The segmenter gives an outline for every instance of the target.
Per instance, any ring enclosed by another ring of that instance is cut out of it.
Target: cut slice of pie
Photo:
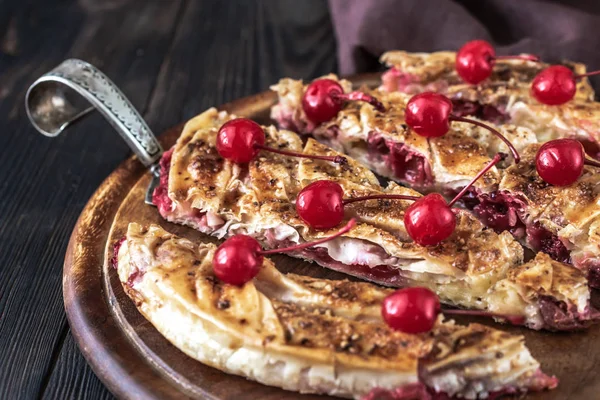
[[[382,55],[380,61],[390,68],[382,77],[382,89],[389,92],[398,91],[410,94],[416,94],[425,91],[433,91],[447,94],[458,99],[461,98],[466,101],[489,100],[496,104],[507,103],[500,100],[506,97],[518,100],[529,99],[529,93],[531,82],[537,74],[550,65],[545,63],[520,60],[496,60],[491,77],[477,85],[468,84],[457,74],[455,66],[456,52],[446,51],[427,53],[413,53],[402,51],[388,51]],[[594,97],[594,91],[588,79],[579,79],[577,86],[576,98],[585,101],[592,101]],[[586,65],[564,60],[563,65],[573,70],[576,75],[586,74]]]
[[[502,171],[502,178],[496,190],[485,193],[476,189],[472,191],[466,204],[483,223],[499,232],[508,230],[534,251],[543,251],[556,260],[571,263],[588,275],[590,286],[600,288],[600,176],[596,168],[585,166],[582,176],[572,185],[565,187],[552,186],[543,181],[538,174],[535,167],[535,156],[540,145],[530,145],[522,154],[522,162]]]
[[[488,163],[497,152],[509,152],[508,147],[496,136],[485,129],[468,123],[453,122],[447,135],[436,138],[426,138],[417,134],[406,126],[404,115],[406,105],[412,96],[399,92],[389,93],[363,88],[365,92],[374,96],[385,106],[385,112],[378,111],[368,104],[347,102],[334,120],[319,125],[308,122],[302,107],[302,98],[306,87],[301,80],[283,79],[271,88],[277,92],[279,101],[271,110],[271,116],[282,129],[294,129],[301,133],[310,134],[319,141],[356,159],[380,175],[424,192],[436,191],[449,192],[463,187]],[[496,126],[518,150],[537,141],[536,135],[527,128],[520,128],[510,125]],[[500,179],[498,169],[494,168],[475,184],[484,190],[491,189]],[[343,80],[339,82],[346,92],[350,92],[350,82]],[[504,164],[512,163],[512,156]],[[328,79],[337,80],[333,74]]]
[[[187,355],[209,366],[265,384],[303,393],[316,393],[359,399],[393,398],[399,400],[455,398],[476,399],[505,394],[517,395],[556,387],[558,380],[543,373],[525,345],[523,337],[477,324],[461,326],[440,317],[431,332],[415,335],[389,330],[380,317],[381,300],[391,291],[370,284],[318,279],[278,272],[270,260],[266,258],[257,277],[242,287],[224,284],[213,275],[212,258],[217,246],[207,243],[196,243],[174,236],[156,225],[146,228],[134,223],[129,225],[125,239],[117,249],[116,266],[124,289],[139,310],[165,338]]]
[[[573,329],[587,326],[596,316],[590,305],[590,294],[584,274],[577,269],[541,254],[526,264],[523,260],[523,249],[508,232],[498,234],[487,228],[467,211],[457,210],[457,229],[449,239],[434,247],[422,247],[411,241],[404,226],[404,211],[412,202],[400,200],[370,200],[346,205],[346,218],[355,217],[358,221],[357,226],[341,237],[317,247],[289,254],[316,262],[326,267],[388,286],[426,286],[435,291],[444,302],[460,307],[488,310],[498,314],[517,314],[525,317],[527,326],[536,329]],[[215,148],[216,134],[221,125],[234,117],[211,108],[187,123],[175,146],[165,154],[161,162],[161,184],[155,192],[154,200],[162,216],[169,221],[184,224],[206,233],[221,237],[242,233],[255,237],[267,248],[277,248],[325,237],[336,231],[314,231],[295,212],[295,199],[301,189],[313,181],[324,179],[335,180],[341,185],[347,198],[376,194],[397,194],[419,196],[417,192],[392,183],[383,188],[370,170],[350,158],[343,166],[319,160],[300,159],[264,152],[248,164],[238,165],[221,158]],[[279,149],[318,155],[339,155],[335,151],[309,138],[305,146],[296,134],[269,127],[265,129],[266,145]],[[539,279],[529,271],[543,271],[544,280]]]
[[[596,225],[600,224],[600,185],[593,168],[586,167],[584,176],[568,188],[550,187],[542,181],[535,169],[535,154],[539,146],[536,135],[529,129],[512,125],[497,125],[497,129],[505,135],[522,154],[520,165],[503,168],[512,163],[512,159],[487,173],[463,199],[462,203],[476,214],[484,224],[498,232],[509,231],[524,245],[537,252],[542,251],[558,261],[572,263],[589,275],[591,286],[600,286],[600,244],[596,238]],[[404,123],[404,109],[410,96],[399,92],[389,93],[371,91],[387,108],[383,114],[367,104],[346,104],[334,120],[320,125],[304,125],[305,132],[358,160],[380,175],[424,192],[437,191],[453,198],[492,158],[498,152],[508,152],[506,145],[487,130],[467,123],[453,122],[449,133],[440,138],[424,138],[411,131]],[[272,116],[282,126],[303,126],[298,121],[304,120],[301,103],[304,86],[301,81],[284,79],[274,88],[279,94],[280,101],[272,110]],[[348,90],[349,82],[341,80],[341,84]]]
[[[595,158],[600,157],[600,104],[594,101],[594,92],[587,78],[579,79],[575,99],[561,106],[549,106],[538,103],[530,94],[530,88],[533,77],[549,64],[509,60],[498,61],[495,66],[491,78],[478,85],[465,84],[455,71],[455,52],[411,53],[400,51],[392,51],[384,54],[380,60],[391,68],[382,77],[381,91],[398,92],[413,94],[431,90],[443,93],[453,100],[455,114],[466,116],[472,116],[495,123],[509,123],[532,129],[536,134],[541,142],[562,137],[573,137],[581,140],[589,154]],[[578,75],[586,73],[586,68],[583,64],[566,61],[562,63]]]

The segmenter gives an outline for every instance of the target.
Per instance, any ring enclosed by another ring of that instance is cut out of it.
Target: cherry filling
[[[600,289],[600,265],[596,264],[593,265],[588,268],[588,280],[589,286],[593,288]]]
[[[589,310],[584,315],[576,310],[574,306],[569,307],[566,303],[549,296],[543,296],[539,298],[540,311],[546,329],[553,329],[558,331],[577,330],[583,329],[587,327],[594,321],[600,319],[600,312],[591,306],[589,306]]]
[[[418,81],[418,77],[403,72],[394,67],[393,67],[388,70],[382,74],[382,85],[384,89],[388,92],[400,91],[401,92],[412,94],[412,92],[408,90],[410,85],[411,85]]]
[[[114,269],[117,269],[118,265],[118,253],[126,238],[124,237],[123,237],[115,243],[113,249],[113,255],[111,259],[111,264]]]
[[[478,193],[473,189],[462,203],[474,213],[483,224],[498,233],[508,231],[518,239],[526,239],[527,245],[535,251],[541,251],[547,254],[553,259],[557,261],[571,264],[570,252],[558,236],[552,233],[538,223],[526,224],[523,219],[526,204],[524,200],[515,195],[505,191],[496,191],[489,193]]]
[[[501,108],[488,104],[482,104],[478,102],[469,101],[458,99],[452,99],[453,109],[453,114],[460,117],[472,116],[482,120],[491,122],[495,124],[502,124],[507,123],[510,119],[509,114]]]
[[[520,239],[525,236],[525,225],[520,216],[522,215],[525,207],[525,202],[512,194],[504,191],[493,191],[495,192],[478,194],[476,198],[470,198],[471,204],[478,203],[472,207],[474,214],[487,226],[493,229],[497,234],[507,230],[511,232],[516,237]]]
[[[327,248],[323,247],[310,247],[294,253],[303,257],[314,261],[321,265],[336,271],[384,285],[392,287],[398,287],[406,285],[406,281],[401,275],[401,271],[393,268],[387,265],[380,265],[372,267],[368,265],[356,263],[348,264],[338,261],[331,257]],[[267,231],[265,235],[265,240],[269,248],[275,249],[295,245],[295,243],[286,239],[282,240],[277,238],[273,232]]]
[[[426,91],[431,91],[445,93],[449,85],[448,81],[443,79],[435,80],[426,84],[420,82],[420,76],[404,72],[394,67],[392,67],[382,74],[382,88],[387,92],[396,92],[396,91],[409,94],[417,94]]]
[[[435,389],[429,387],[424,383],[423,370],[422,365],[419,365],[420,373],[419,382],[407,384],[393,389],[374,388],[366,395],[361,398],[361,400],[451,400],[457,398],[451,396],[444,392],[436,392]],[[558,379],[552,376],[548,376],[539,369],[530,377],[526,387],[521,388],[512,386],[508,386],[502,389],[490,392],[486,398],[488,400],[498,400],[510,396],[516,395],[527,390],[532,391],[542,391],[546,389],[554,389],[558,384]]]
[[[578,139],[578,141],[582,144],[586,154],[587,154],[591,157],[596,160],[600,160],[600,145],[596,142],[592,140],[588,139]]]
[[[401,271],[386,265],[380,265],[372,267],[367,265],[355,264],[348,265],[333,259],[329,254],[327,248],[316,248],[305,249],[302,254],[315,261],[320,265],[324,265],[333,270],[383,285],[393,287],[399,287],[406,284],[406,280],[400,275]]]
[[[440,393],[432,393],[422,382],[413,383],[404,385],[390,390],[389,389],[377,388],[372,389],[369,393],[361,398],[361,400],[416,400],[414,399],[423,400],[441,400],[450,398],[446,394]]]
[[[425,187],[433,183],[433,178],[430,165],[424,156],[403,143],[399,143],[384,139],[380,134],[371,131],[368,136],[367,142],[369,154],[384,161],[387,167],[391,169],[396,179],[406,182],[412,185],[420,187]]]
[[[409,384],[390,390],[378,388],[374,389],[369,393],[360,400],[447,400],[460,399],[457,397],[452,397],[444,392],[437,392],[420,382],[419,383]],[[504,389],[488,393],[486,400],[499,400],[518,393],[524,391],[514,387],[509,387]],[[548,388],[555,388],[559,380],[548,376],[540,372],[546,379],[547,384],[540,389],[531,389],[540,391]]]
[[[113,255],[110,262],[113,268],[116,269],[118,268],[118,254],[122,246],[126,239],[127,238],[123,237],[116,242],[115,243],[113,249]],[[144,273],[136,269],[134,272],[132,272],[127,281],[127,286],[132,287],[143,277]]]
[[[536,222],[528,226],[527,227],[527,242],[530,247],[536,251],[541,251],[547,254],[555,260],[566,263],[571,264],[571,259],[570,252],[556,234],[553,234]]]
[[[168,184],[169,176],[172,154],[174,149],[173,148],[163,153],[159,163],[160,167],[160,179],[159,186],[156,187],[153,193],[152,198],[153,203],[157,206],[159,212],[163,217],[172,211],[172,202],[168,195]]]

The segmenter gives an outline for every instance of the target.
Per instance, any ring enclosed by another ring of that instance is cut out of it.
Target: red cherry
[[[375,98],[365,93],[355,91],[345,95],[343,88],[337,81],[330,79],[318,79],[308,85],[302,98],[302,107],[308,119],[317,124],[323,123],[329,121],[335,117],[342,108],[345,101],[364,101],[372,105],[379,111],[385,111],[383,105]]]
[[[456,121],[470,123],[487,129],[502,140],[509,148],[514,158],[516,163],[519,163],[520,157],[517,151],[511,143],[497,130],[479,121],[451,114],[453,106],[451,101],[446,96],[432,92],[423,92],[412,97],[408,102],[405,109],[405,121],[408,126],[418,134],[427,138],[444,136],[450,129],[450,121]]]
[[[442,136],[448,132],[450,128],[450,114],[452,110],[452,102],[445,96],[437,93],[429,92],[423,92],[412,97],[407,104],[405,112],[405,122],[418,134],[425,137],[438,137]]]
[[[489,42],[481,40],[473,40],[462,46],[457,53],[455,65],[457,72],[466,83],[477,84],[490,77],[496,60],[501,59],[519,59],[531,61],[538,61],[537,57],[531,55],[509,56],[496,56],[496,52]]]
[[[252,237],[240,234],[233,236],[220,245],[214,255],[212,264],[215,275],[224,282],[232,285],[241,286],[255,277],[258,273],[263,262],[262,249],[258,241]]]
[[[448,238],[454,231],[456,224],[456,218],[454,213],[440,194],[436,193],[432,193],[425,196],[408,207],[405,213],[404,222],[407,231],[411,238],[419,245],[426,246],[435,245]]]
[[[467,43],[461,47],[456,56],[456,70],[463,80],[472,84],[476,84],[486,79],[491,75],[496,54],[494,49],[488,42],[481,40],[474,40]]]
[[[421,198],[407,208],[405,212],[404,221],[405,226],[410,237],[418,244],[424,246],[436,245],[449,237],[454,231],[456,224],[456,217],[452,209],[452,207],[468,190],[475,182],[495,165],[505,157],[503,155],[498,154],[447,204],[445,200],[440,194],[432,193]]]
[[[557,186],[567,186],[576,182],[582,174],[584,164],[600,167],[600,163],[586,158],[584,149],[581,143],[574,139],[558,139],[544,143],[539,149],[536,155],[536,169],[541,178],[548,183]]]
[[[385,323],[392,329],[406,333],[415,334],[429,332],[435,324],[438,314],[442,312],[438,296],[429,289],[421,287],[412,287],[398,290],[386,297],[382,303],[382,316]],[[446,314],[455,315],[468,315],[501,318],[506,320],[515,325],[522,325],[525,321],[525,317],[518,315],[513,315],[495,314],[484,311],[472,310],[461,310],[451,309],[442,311]]]
[[[532,82],[531,90],[534,97],[541,103],[549,105],[560,105],[569,101],[575,96],[576,90],[576,83],[574,74],[569,68],[559,65],[555,65],[545,69],[536,75]]]
[[[320,180],[312,183],[302,189],[299,194],[296,200],[296,210],[301,219],[314,229],[330,229],[340,224],[344,217],[343,190],[339,184],[333,181],[325,180]]]
[[[265,134],[263,129],[260,125],[253,121],[245,118],[238,118],[229,121],[222,125],[217,134],[216,147],[220,155],[224,158],[239,164],[248,163],[257,156],[258,152],[262,150],[274,153],[295,157],[324,160],[340,164],[347,164],[347,158],[340,156],[324,156],[308,155],[300,153],[271,148],[264,145],[265,141]]]
[[[321,123],[326,122],[334,118],[342,108],[343,102],[337,97],[344,92],[342,86],[336,81],[329,79],[319,79],[312,82],[307,88],[302,99],[302,107],[308,119],[316,123]]]
[[[322,230],[332,228],[340,224],[344,217],[344,208],[345,204],[373,199],[389,199],[418,200],[420,197],[400,195],[375,195],[343,199],[343,188],[336,182],[328,180],[320,180],[312,183],[303,188],[298,195],[296,201],[296,210],[301,219],[305,222],[312,228]]]
[[[217,249],[213,257],[212,263],[215,276],[225,283],[238,286],[241,286],[254,278],[258,273],[262,265],[265,255],[277,253],[296,251],[326,242],[345,234],[355,226],[355,220],[351,219],[343,228],[333,235],[313,242],[307,242],[292,246],[264,251],[257,240],[247,235],[235,235],[223,242]]]
[[[263,146],[265,142],[265,136],[263,128],[258,124],[251,120],[243,118],[238,118],[229,121],[222,125],[218,132],[216,144],[217,150],[222,157],[230,160],[236,163],[247,163],[255,157],[261,149],[257,146]]]
[[[413,334],[421,333],[430,331],[434,325],[441,308],[439,300],[436,294],[427,288],[419,287],[412,287],[398,290],[389,295],[383,300],[382,309],[382,316],[387,325],[393,329],[403,332]]]
[[[574,98],[576,91],[576,80],[581,78],[600,74],[600,70],[579,75],[575,75],[569,68],[559,65],[549,67],[538,73],[532,82],[531,90],[534,97],[541,103],[548,105],[561,105],[569,101]]]

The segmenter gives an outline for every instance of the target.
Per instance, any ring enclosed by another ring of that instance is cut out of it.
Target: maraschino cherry
[[[496,52],[489,42],[481,40],[473,40],[462,46],[457,53],[455,65],[457,72],[462,79],[468,83],[473,84],[477,84],[490,77],[496,60],[511,59],[517,59],[536,62],[539,61],[538,57],[531,55],[507,56],[496,56]]]
[[[555,65],[547,68],[536,75],[532,82],[531,91],[533,96],[541,103],[548,105],[561,105],[571,100],[575,96],[576,90],[576,80],[588,76],[600,74],[600,70],[580,75],[575,75],[572,70],[564,66],[559,65]]]
[[[525,321],[524,317],[513,315],[494,314],[489,312],[472,310],[462,310],[450,309],[442,310],[438,296],[429,289],[422,287],[412,287],[410,288],[400,289],[389,295],[383,300],[382,307],[382,316],[387,325],[394,330],[400,331],[405,333],[414,334],[429,332],[433,327],[437,319],[438,314],[443,311],[444,314],[457,315],[469,315],[502,318],[507,320],[511,323],[517,325],[522,325]]]
[[[448,132],[450,128],[450,121],[456,121],[470,123],[487,129],[502,140],[509,148],[514,158],[516,163],[519,163],[520,157],[517,151],[507,138],[503,136],[500,132],[490,126],[473,119],[452,115],[452,103],[450,99],[443,95],[432,92],[423,92],[412,97],[408,102],[405,111],[405,122],[409,126],[418,134],[425,137],[438,137],[442,136]]]
[[[308,185],[301,190],[296,199],[296,210],[301,219],[314,229],[322,230],[334,228],[340,224],[344,217],[344,205],[355,202],[373,199],[384,199],[417,200],[420,198],[415,196],[395,195],[376,195],[352,198],[348,199],[343,199],[343,190],[340,184],[334,181],[328,180],[318,180]]]
[[[454,197],[448,204],[440,194],[436,193],[429,194],[421,198],[406,209],[404,219],[404,224],[409,235],[417,244],[424,246],[436,245],[446,239],[454,232],[456,225],[456,216],[452,207],[459,199],[463,197],[475,182],[495,165],[503,159],[504,155],[498,154]]]
[[[232,236],[220,245],[215,252],[212,262],[214,273],[220,280],[226,283],[238,286],[242,286],[257,275],[263,262],[264,255],[295,251],[314,246],[334,239],[350,231],[355,225],[355,220],[351,219],[343,228],[333,235],[316,241],[303,243],[288,247],[269,250],[263,250],[258,241],[250,236],[240,234]]]
[[[296,210],[300,218],[314,229],[329,229],[338,225],[344,219],[344,206],[350,203],[375,199],[394,199],[415,201],[405,210],[404,223],[409,236],[418,244],[424,246],[436,245],[449,237],[454,231],[456,224],[456,217],[451,208],[468,190],[476,181],[504,157],[498,154],[474,178],[470,183],[457,194],[453,200],[448,203],[440,194],[432,193],[422,197],[399,195],[374,195],[344,199],[342,187],[334,181],[322,180],[313,182],[301,190],[296,200]]]
[[[265,134],[263,129],[260,125],[253,121],[245,118],[238,118],[229,121],[222,125],[217,134],[216,147],[219,154],[224,158],[238,164],[247,163],[254,159],[261,150],[284,155],[295,157],[324,160],[339,164],[343,164],[347,163],[347,158],[340,156],[326,156],[308,155],[300,153],[271,148],[264,145],[265,141]]]
[[[536,155],[536,169],[541,178],[546,182],[555,186],[567,186],[573,184],[582,174],[584,165],[600,167],[600,162],[586,158],[583,145],[578,141],[574,139],[557,139],[545,143],[540,147]]]
[[[386,111],[381,102],[372,96],[359,91],[354,91],[345,95],[343,88],[337,81],[330,79],[318,79],[309,84],[302,98],[302,107],[308,119],[317,124],[329,121],[335,117],[343,107],[344,102],[349,101],[363,101],[369,103],[376,109],[381,112]]]

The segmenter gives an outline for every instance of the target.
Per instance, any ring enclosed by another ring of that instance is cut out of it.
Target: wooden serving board
[[[144,196],[151,176],[133,156],[119,166],[100,186],[86,205],[73,231],[66,254],[63,276],[63,287],[65,307],[72,332],[82,352],[96,374],[117,397],[127,399],[169,399],[194,398],[224,400],[256,399],[267,400],[292,399],[299,400],[326,399],[326,396],[302,395],[262,385],[244,378],[226,374],[191,359],[165,340],[138,311],[132,301],[123,291],[115,270],[109,266],[113,244],[124,235],[128,223],[159,224],[168,231],[190,239],[217,242],[215,239],[188,228],[164,222],[154,207],[144,204]],[[542,365],[545,372],[556,375],[560,380],[559,387],[554,391],[532,394],[529,399],[600,399],[600,325],[583,332],[558,334],[497,325],[501,329],[524,334],[529,348]],[[276,99],[274,93],[264,92],[223,106],[221,109],[268,124],[268,110]],[[272,257],[280,271],[341,280],[345,276],[309,263],[281,255]],[[182,125],[165,132],[160,138],[164,148],[172,147],[181,131]],[[363,75],[352,80],[356,84],[373,84],[376,75]],[[476,320],[472,318],[457,319],[462,323]],[[479,323],[491,323],[478,318]]]

